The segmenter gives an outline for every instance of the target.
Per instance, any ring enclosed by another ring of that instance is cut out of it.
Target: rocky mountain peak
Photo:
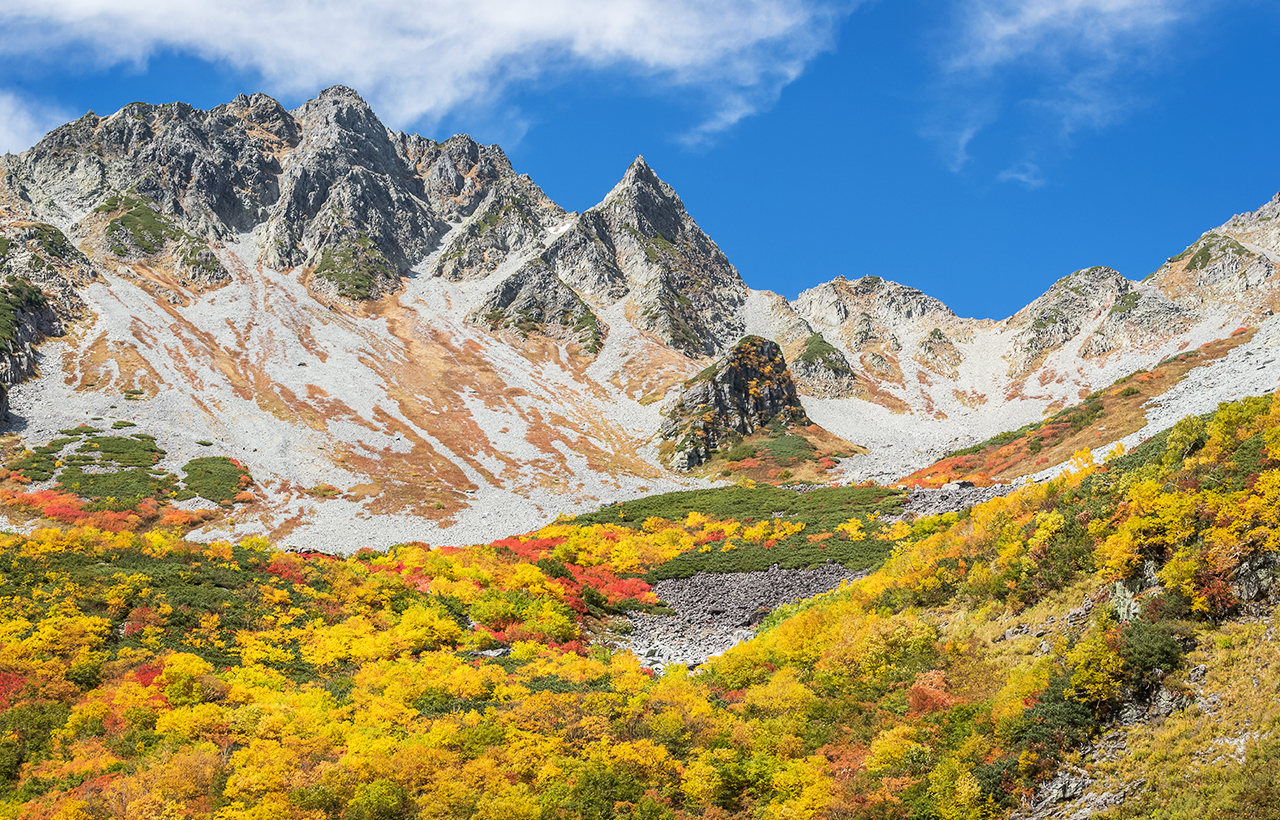
[[[1006,327],[1016,335],[1007,355],[1010,365],[1010,375],[1018,378],[1031,370],[1051,352],[1080,337],[1086,330],[1099,337],[1083,339],[1082,355],[1100,355],[1114,348],[1120,336],[1127,338],[1136,332],[1135,319],[1145,327],[1162,320],[1175,327],[1180,321],[1177,308],[1107,266],[1094,266],[1073,272],[1055,282],[1046,292],[1008,320]]]
[[[338,84],[322,90],[318,93],[317,99],[321,100],[336,99],[345,100],[367,108],[367,104],[359,94],[353,89],[344,85]]]
[[[622,179],[617,187],[622,188],[633,187],[639,185],[653,188],[664,189],[674,195],[674,191],[666,183],[661,180],[642,155],[638,155],[628,168]]]
[[[808,319],[821,325],[836,327],[853,318],[866,314],[872,321],[883,324],[892,324],[910,321],[935,314],[946,317],[954,317],[954,313],[942,302],[918,290],[878,276],[865,276],[852,281],[841,275],[830,281],[801,292],[796,301],[797,311]]]
[[[599,205],[592,209],[601,211],[618,224],[627,225],[645,236],[662,238],[672,243],[692,222],[681,199],[670,185],[660,179],[641,155],[631,164],[621,180]]]
[[[1020,329],[1058,323],[1061,318],[1078,327],[1080,320],[1096,314],[1105,307],[1110,307],[1117,297],[1133,289],[1134,284],[1109,267],[1097,266],[1073,272],[1057,280],[1046,292],[1009,319],[1009,326]]]
[[[301,124],[303,132],[299,155],[295,159],[310,158],[322,152],[326,161],[337,164],[335,170],[342,171],[354,166],[385,172],[395,169],[398,159],[388,130],[373,111],[357,93],[341,86],[336,86],[321,93],[316,99],[307,101],[291,114]]]

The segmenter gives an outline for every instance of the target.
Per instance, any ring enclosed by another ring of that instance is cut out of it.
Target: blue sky
[[[489,0],[485,2],[378,0],[280,0],[269,7],[246,0],[160,4],[143,0],[8,0],[0,18],[0,150],[21,151],[52,127],[91,109],[104,115],[133,100],[215,106],[240,92],[265,91],[292,107],[335,82],[358,89],[389,126],[440,138],[459,131],[503,146],[518,171],[528,173],[563,207],[582,210],[603,198],[636,154],[644,155],[753,286],[792,296],[834,276],[877,275],[919,288],[966,316],[1004,318],[1074,269],[1104,263],[1137,280],[1233,213],[1256,209],[1280,189],[1274,45],[1280,35],[1280,7],[1262,0],[725,0],[704,3],[667,0]]]

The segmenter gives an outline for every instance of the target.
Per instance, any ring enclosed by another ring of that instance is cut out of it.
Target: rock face
[[[46,338],[63,335],[65,324],[83,315],[84,305],[75,288],[95,279],[95,274],[86,257],[56,228],[48,224],[18,221],[0,226],[0,419],[8,419],[8,388],[36,375],[36,346]]]
[[[478,208],[478,216],[453,234],[431,271],[451,281],[459,281],[483,278],[493,273],[511,256],[527,249],[542,250],[548,230],[564,218],[564,211],[548,199],[527,178],[508,175],[497,180],[490,194]]]
[[[157,106],[135,103],[104,119],[91,113],[54,131],[29,152],[3,160],[3,200],[23,206],[44,221],[80,228],[81,239],[105,232],[104,243],[125,261],[136,262],[166,251],[177,252],[180,277],[201,286],[216,285],[227,278],[215,255],[203,253],[200,244],[260,230],[259,263],[276,268],[315,267],[314,287],[321,293],[359,299],[375,298],[399,288],[401,274],[428,256],[451,226],[493,198],[498,212],[534,214],[563,214],[527,177],[517,177],[499,147],[480,146],[463,134],[441,143],[389,131],[356,92],[338,85],[291,112],[266,95],[242,96],[206,112],[181,104]],[[472,257],[438,273],[471,276],[502,249],[475,247]],[[119,216],[143,208],[139,216],[149,231],[119,230]],[[522,237],[508,226],[498,232],[499,243],[520,244]],[[117,228],[93,224],[94,209],[114,217]]]
[[[954,377],[961,358],[941,328],[950,328],[960,321],[945,305],[915,289],[874,276],[865,276],[853,281],[840,277],[801,293],[794,304],[796,312],[811,324],[815,331],[844,358],[856,385],[846,383],[836,395],[853,395],[878,401],[900,409],[886,394],[909,389],[915,359],[927,371]],[[968,337],[967,328],[960,333]]]
[[[730,436],[750,434],[775,420],[785,425],[810,423],[797,394],[796,388],[780,348],[776,343],[754,336],[747,336],[726,357],[710,366],[684,387],[660,431],[663,438],[675,443],[670,459],[673,468],[684,470],[702,463]]]
[[[1273,308],[1276,262],[1264,247],[1248,247],[1234,237],[1218,231],[1209,231],[1178,255],[1172,257],[1157,271],[1146,280],[1171,301],[1189,310],[1201,310],[1207,307],[1230,305],[1240,310],[1243,317],[1256,317],[1260,309]],[[1253,220],[1238,217],[1230,224],[1241,229],[1240,234],[1247,236],[1260,231],[1257,227],[1266,217],[1263,208]]]
[[[1081,356],[1098,356],[1136,341],[1140,343],[1163,334],[1173,334],[1186,329],[1192,321],[1189,312],[1153,289],[1129,281],[1110,267],[1093,267],[1073,273],[1059,280],[1044,294],[1010,319],[1009,325],[1015,336],[1015,343],[1008,356],[1011,377],[1023,377],[1038,365],[1047,355],[1079,337],[1086,326],[1097,325],[1081,347]]]
[[[535,258],[501,283],[480,306],[469,315],[469,321],[486,325],[491,329],[511,328],[524,335],[535,331],[547,336],[577,341],[589,353],[598,353],[605,334],[598,319],[587,304],[570,288],[558,279],[545,262]]]

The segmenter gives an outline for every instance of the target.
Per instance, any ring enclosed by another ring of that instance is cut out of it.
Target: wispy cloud
[[[938,55],[940,70],[938,103],[931,132],[939,136],[942,151],[948,158],[956,141],[967,147],[977,137],[970,111],[976,107],[991,112],[983,127],[1017,116],[1022,122],[1024,151],[1033,152],[1052,142],[1065,152],[1073,135],[1082,130],[1103,128],[1119,120],[1135,104],[1134,79],[1158,66],[1162,49],[1188,21],[1221,3],[1217,0],[1121,0],[961,0]],[[1024,161],[1010,165],[996,177],[1001,181],[1019,181],[1031,188],[1043,186],[1043,176],[1037,167],[1030,183],[1019,168],[1036,166]]]
[[[1037,64],[1056,63],[1068,71],[1076,58],[1121,62],[1132,57],[1135,48],[1152,44],[1164,36],[1169,27],[1185,19],[1191,8],[1186,0],[971,0],[963,5],[959,46],[946,62],[951,72],[985,72],[1028,60]]]
[[[460,109],[493,102],[515,86],[578,70],[618,69],[652,85],[678,88],[702,95],[706,116],[690,137],[700,141],[775,102],[778,94],[816,55],[832,46],[838,23],[860,0],[538,0],[425,0],[281,0],[268,4],[252,0],[157,3],[152,0],[9,0],[0,9],[0,21],[6,28],[0,51],[41,60],[87,47],[100,64],[143,63],[160,49],[176,49],[259,73],[275,93],[308,93],[336,82],[354,86],[394,125],[428,124]]]
[[[1022,161],[1011,166],[1000,172],[997,176],[998,182],[1017,182],[1029,189],[1040,188],[1046,183],[1040,169],[1035,163],[1028,161]]]
[[[71,118],[67,112],[39,103],[34,102],[8,91],[0,90],[0,153],[18,153],[32,146],[49,131]]]

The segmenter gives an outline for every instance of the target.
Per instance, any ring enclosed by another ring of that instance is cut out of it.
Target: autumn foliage
[[[1082,452],[1068,473],[957,514],[898,522],[851,518],[830,532],[800,532],[786,519],[649,518],[635,527],[564,520],[529,534],[460,549],[413,543],[344,557],[278,552],[261,539],[198,545],[166,531],[137,533],[82,526],[0,539],[0,818],[585,818],[976,818],[1006,815],[1051,774],[1063,756],[1098,732],[1123,706],[1176,688],[1187,640],[1241,607],[1241,571],[1280,547],[1280,409],[1267,398],[1224,405],[1100,466]],[[894,546],[879,570],[832,593],[773,611],[755,638],[691,671],[677,665],[656,674],[610,643],[628,610],[662,611],[643,574],[679,556],[706,550],[731,557],[748,546],[794,537],[820,544],[872,536]],[[30,501],[47,511],[72,502],[54,493]],[[1049,622],[1041,637],[1011,626]],[[1075,606],[1088,617],[1046,619]],[[1138,582],[1154,572],[1158,587]]]

